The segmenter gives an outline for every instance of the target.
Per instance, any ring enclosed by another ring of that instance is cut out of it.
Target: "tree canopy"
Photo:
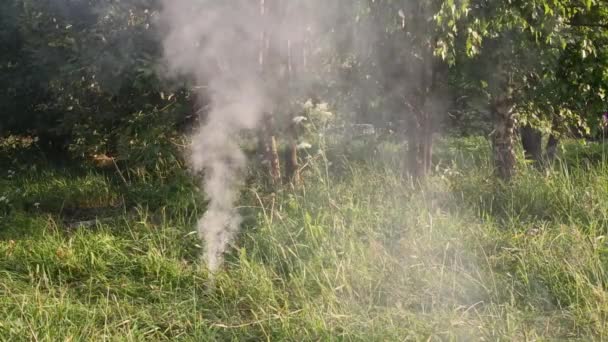
[[[410,161],[421,175],[429,171],[433,135],[440,131],[461,134],[504,134],[498,139],[509,145],[518,126],[529,125],[557,135],[573,131],[590,135],[602,128],[601,113],[605,111],[608,82],[608,10],[602,0],[492,0],[360,0],[334,2],[328,5],[318,1],[291,2],[283,15],[291,15],[281,29],[305,37],[291,52],[311,63],[301,77],[292,80],[294,100],[304,102],[308,97],[327,100],[340,111],[344,120],[353,123],[370,123],[399,133],[409,141]],[[205,87],[187,78],[166,78],[160,39],[163,28],[157,21],[162,4],[158,1],[60,1],[7,0],[0,3],[0,40],[4,48],[0,52],[0,134],[36,135],[42,142],[69,149],[77,155],[96,153],[116,154],[129,149],[144,126],[162,126],[171,131],[187,127],[207,105],[195,101],[193,95]]]

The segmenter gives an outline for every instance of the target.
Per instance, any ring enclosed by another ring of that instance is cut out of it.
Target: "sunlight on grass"
[[[427,185],[414,187],[392,166],[391,147],[374,159],[334,165],[337,176],[329,181],[316,181],[311,170],[304,190],[267,194],[253,187],[245,190],[241,208],[246,222],[224,271],[217,275],[213,288],[198,259],[199,243],[193,231],[199,205],[191,184],[167,184],[168,199],[164,206],[121,209],[123,191],[106,176],[89,172],[73,178],[61,172],[25,173],[2,185],[5,192],[15,193],[15,187],[22,189],[22,195],[12,200],[15,206],[1,214],[0,223],[0,340],[13,340],[25,337],[40,340],[330,340],[476,340],[603,339],[608,331],[608,315],[606,217],[608,198],[605,169],[600,165],[587,169],[575,169],[562,165],[546,176],[527,169],[510,185],[497,184],[486,177],[488,164],[475,155],[484,148],[462,141],[471,149],[446,147],[439,155],[444,162]],[[95,225],[69,228],[61,208],[115,207],[120,209],[86,213],[100,219]],[[189,193],[176,211],[170,200]],[[139,195],[148,190],[129,189]],[[31,202],[41,203],[35,207],[26,205]]]

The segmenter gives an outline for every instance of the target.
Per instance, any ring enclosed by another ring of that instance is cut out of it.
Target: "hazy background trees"
[[[310,99],[314,105],[326,101],[344,124],[373,124],[380,137],[407,141],[404,163],[411,176],[422,177],[431,171],[433,141],[436,134],[487,135],[492,141],[497,175],[508,180],[515,170],[515,147],[518,131],[522,131],[527,155],[539,165],[553,156],[558,137],[565,135],[594,136],[602,132],[601,112],[605,111],[608,82],[608,10],[601,0],[539,1],[434,0],[420,1],[358,0],[333,2],[322,12],[314,1],[261,1],[262,15],[285,16],[294,30],[302,31],[301,41],[282,41],[277,32],[260,32],[264,44],[281,45],[280,55],[265,56],[259,72],[284,73],[280,87],[286,86],[285,100],[269,114],[260,137],[274,178],[279,177],[279,149],[284,149],[287,178],[296,180],[298,128],[292,121],[302,113],[300,105]],[[119,2],[75,0],[65,1],[6,0],[0,6],[0,134],[36,137],[40,148],[58,155],[87,159],[101,155],[133,162],[144,162],[160,152],[159,141],[169,141],[168,146],[179,146],[180,134],[206,113],[204,100],[195,101],[193,94],[204,92],[205,85],[186,79],[165,78],[159,34],[162,29],[156,21],[160,3],[152,0]],[[551,137],[545,153],[540,146],[542,135]]]

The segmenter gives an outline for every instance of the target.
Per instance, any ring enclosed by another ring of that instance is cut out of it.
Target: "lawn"
[[[178,162],[153,171],[101,169],[86,165],[51,165],[43,160],[32,161],[6,152],[0,172],[0,340],[71,341],[85,340],[282,341],[334,340],[359,341],[430,341],[451,340],[466,341],[587,340],[608,338],[608,166],[603,162],[601,145],[569,141],[554,168],[542,173],[520,162],[518,175],[510,185],[498,183],[491,173],[488,144],[483,138],[442,140],[437,152],[435,174],[424,184],[413,184],[402,172],[400,145],[383,144],[371,154],[354,145],[347,154],[341,149],[326,162],[317,158],[307,167],[303,188],[269,191],[253,173],[243,190],[240,210],[244,218],[242,230],[220,273],[210,276],[199,258],[201,245],[194,230],[205,204],[192,178]]]

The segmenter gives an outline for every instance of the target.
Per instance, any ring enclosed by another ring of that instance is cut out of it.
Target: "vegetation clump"
[[[273,340],[438,341],[603,340],[608,338],[608,167],[606,150],[608,75],[608,9],[603,0],[534,1],[488,0],[224,0],[127,0],[3,0],[0,4],[0,230],[0,340],[68,341],[77,340]]]

